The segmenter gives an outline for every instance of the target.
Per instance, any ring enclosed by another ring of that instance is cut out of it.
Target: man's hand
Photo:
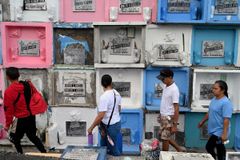
[[[228,139],[226,134],[223,134],[221,137],[223,144],[226,140],[227,142],[227,138]]]
[[[90,127],[88,130],[88,134],[92,134],[93,129]]]
[[[202,121],[198,123],[198,128],[201,128],[204,124]]]
[[[106,112],[99,112],[97,116],[92,124],[88,130],[88,134],[92,134],[93,129],[98,125],[99,125],[104,117]]]

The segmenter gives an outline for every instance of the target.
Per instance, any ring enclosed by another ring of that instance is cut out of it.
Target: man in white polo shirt
[[[121,97],[119,93],[112,87],[112,77],[109,75],[103,75],[101,81],[102,86],[104,90],[104,92],[100,98],[100,100],[98,106],[98,114],[94,121],[88,130],[88,134],[92,134],[93,129],[98,125],[100,125],[100,130],[101,138],[100,145],[103,146],[107,146],[107,153],[114,156],[119,156],[121,153],[122,148],[118,145],[122,142],[119,142],[119,138],[118,138],[121,133],[120,110],[121,112]]]
[[[164,151],[168,151],[169,149],[169,144],[170,144],[179,152],[183,151],[182,150],[178,144],[174,141],[173,136],[177,131],[177,127],[179,115],[179,104],[178,106],[179,100],[179,90],[173,79],[174,74],[173,73],[170,69],[165,69],[160,71],[160,75],[156,77],[161,80],[164,84],[163,89],[162,100],[161,98],[160,113],[159,119],[160,125],[160,135],[162,142],[162,150]]]

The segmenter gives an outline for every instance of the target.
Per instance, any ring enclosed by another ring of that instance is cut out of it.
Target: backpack
[[[28,112],[29,110],[30,115],[35,115],[43,113],[47,110],[47,104],[40,93],[37,91],[33,91],[31,87],[31,86],[28,81],[20,81],[21,85],[22,83],[24,87],[24,95],[27,107]],[[19,95],[18,97],[20,97],[20,92]]]

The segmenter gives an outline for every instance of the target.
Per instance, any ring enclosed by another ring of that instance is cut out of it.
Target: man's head
[[[111,76],[106,74],[107,75],[103,75],[101,80],[101,84],[105,89],[112,86],[112,77]]]
[[[156,77],[164,83],[164,84],[169,85],[173,82],[173,78],[174,74],[170,69],[165,69],[161,70],[159,75]]]
[[[8,68],[6,70],[6,75],[8,80],[13,81],[18,80],[20,76],[18,68],[12,67]]]

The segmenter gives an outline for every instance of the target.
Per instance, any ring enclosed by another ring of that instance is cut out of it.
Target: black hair
[[[105,88],[106,88],[112,84],[112,77],[110,75],[106,74],[107,75],[103,75],[101,81],[102,86]]]
[[[226,82],[221,80],[219,80],[214,83],[217,84],[218,84],[222,91],[223,90],[224,90],[224,94],[227,98],[228,96],[228,86]]]
[[[20,76],[18,68],[12,67],[10,67],[6,69],[6,74],[10,80],[18,80],[18,79]]]
[[[172,70],[170,69],[164,69],[160,71],[160,75],[164,76],[165,77],[172,77],[173,79],[174,74]]]

